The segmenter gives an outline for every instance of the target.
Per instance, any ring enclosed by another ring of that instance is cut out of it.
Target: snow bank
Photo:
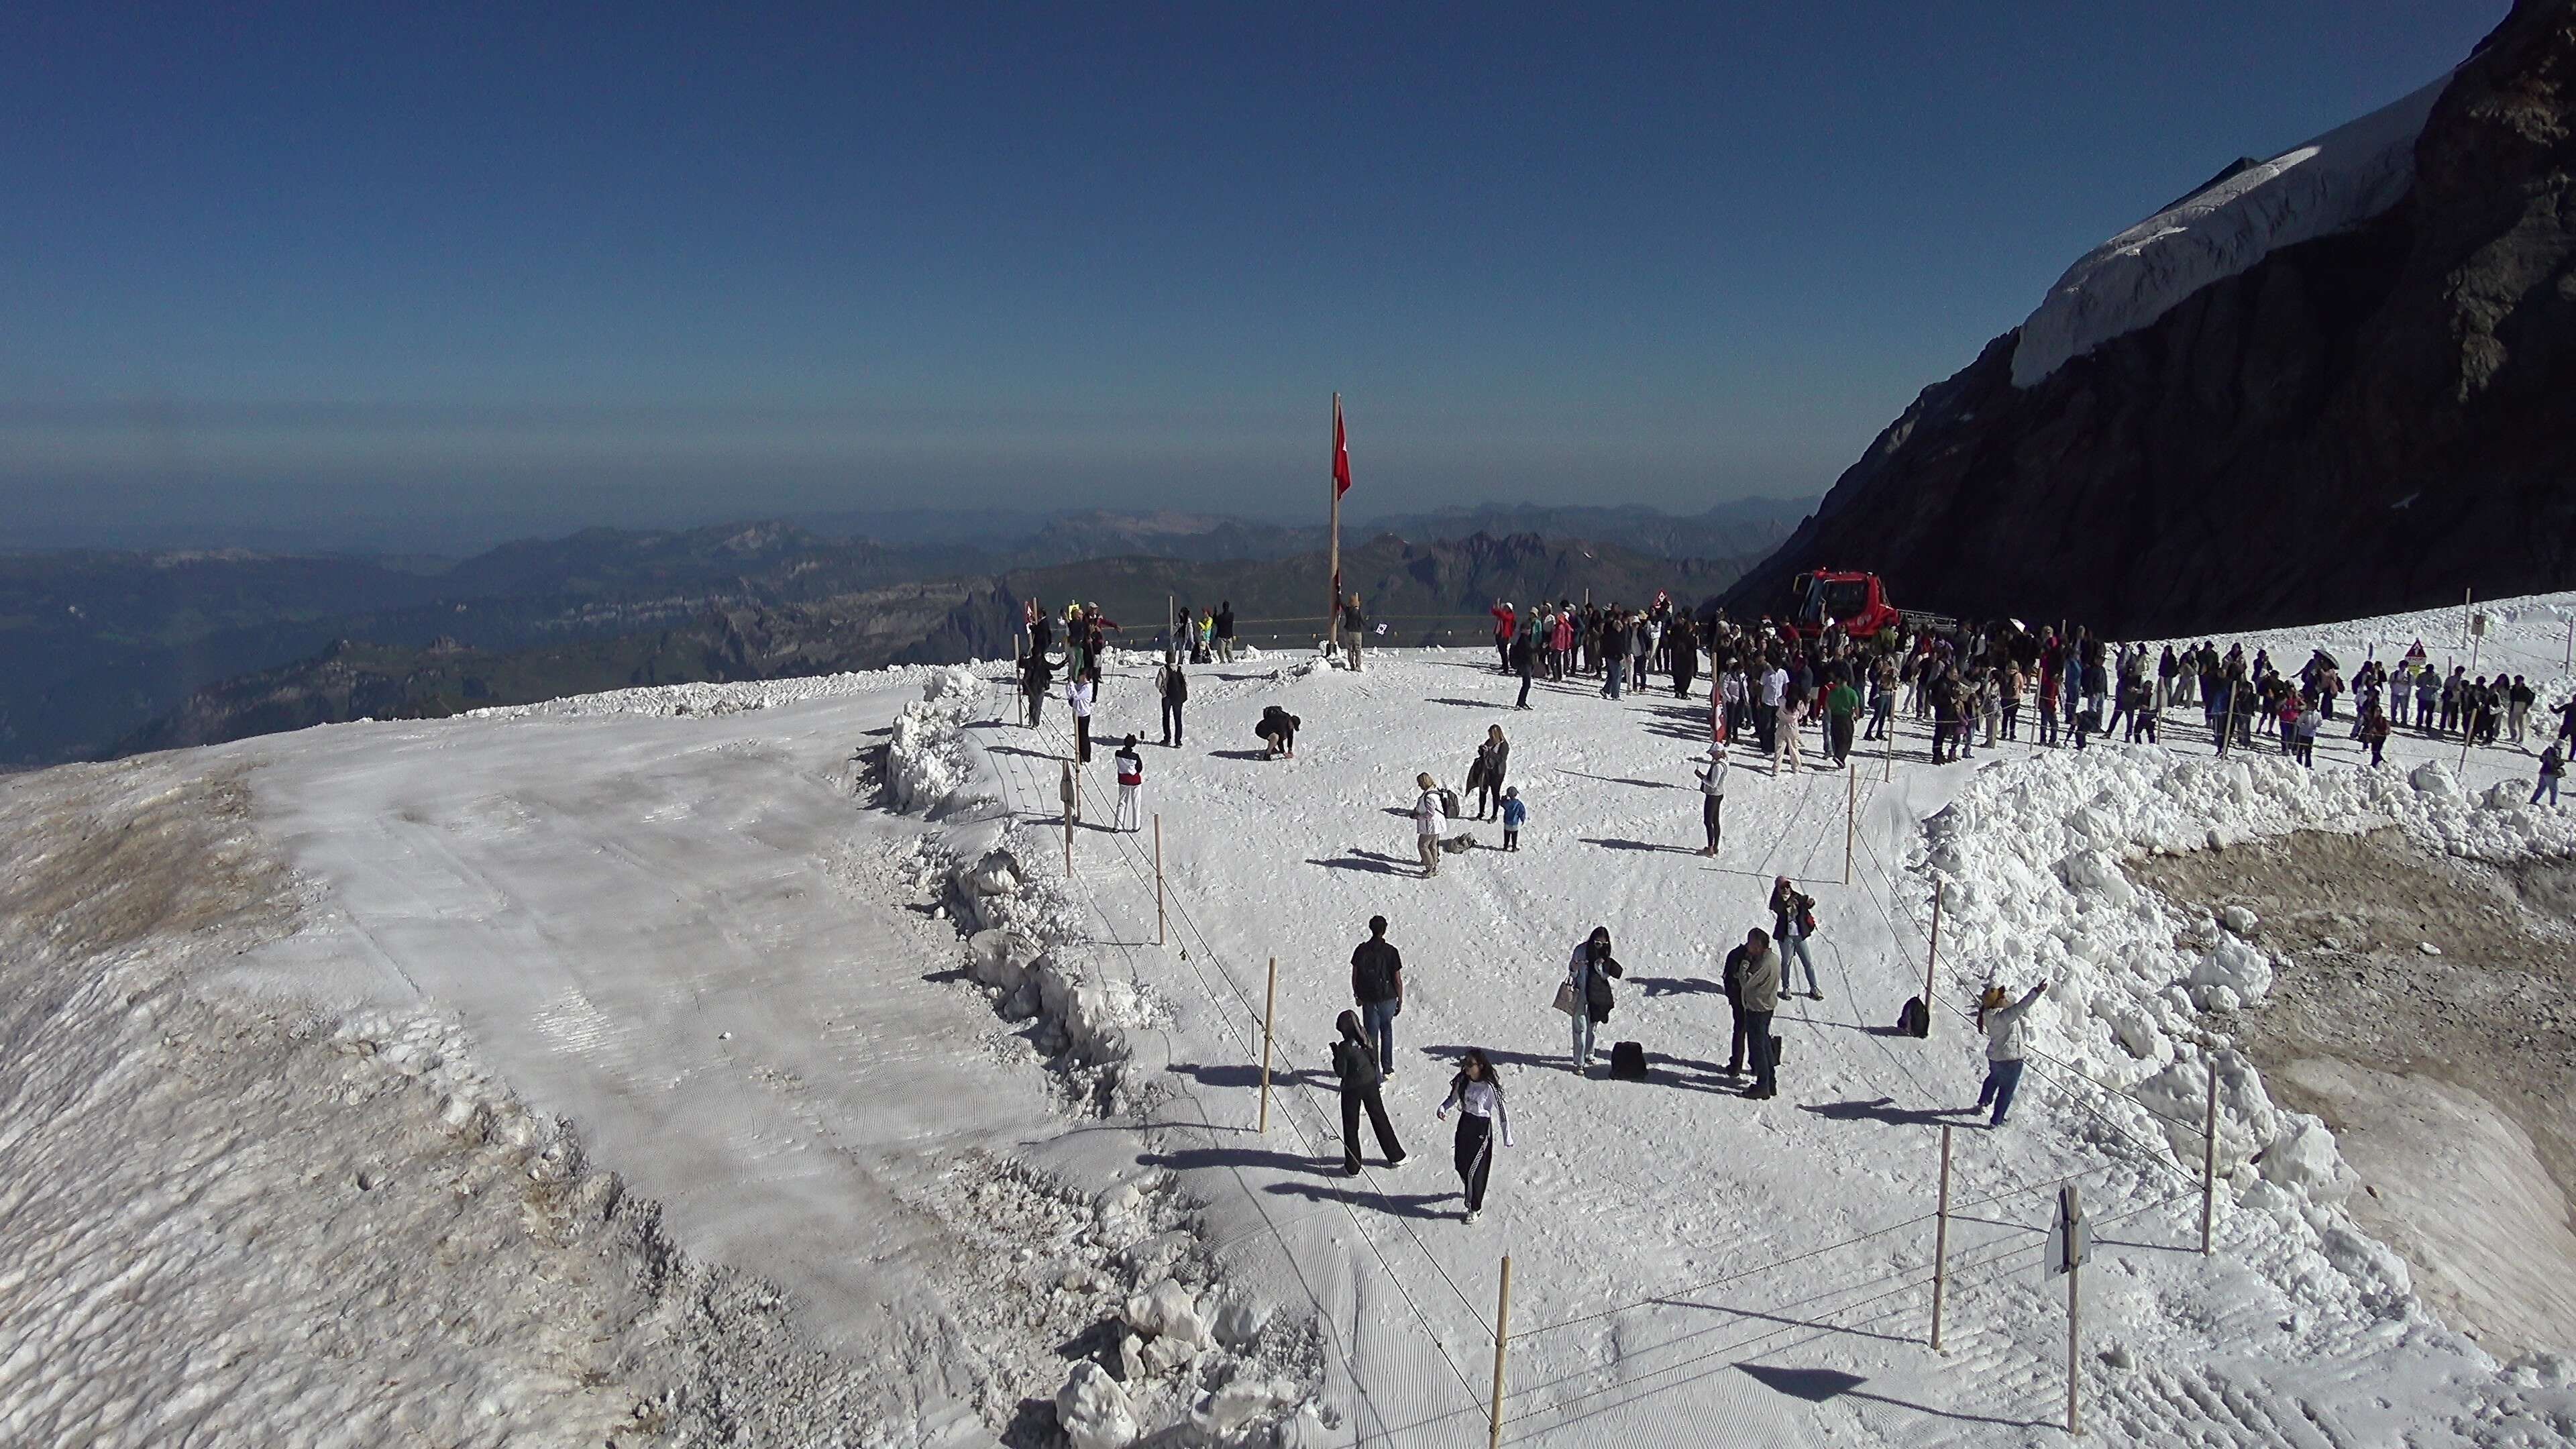
[[[2341,1207],[2355,1180],[2320,1119],[2279,1108],[2225,1032],[2226,1014],[2265,997],[2277,964],[2250,912],[2217,917],[2179,911],[2129,883],[2119,863],[2125,856],[2214,848],[2301,830],[2356,831],[2396,825],[2427,849],[2495,864],[2576,851],[2576,814],[2472,800],[2438,761],[2405,773],[2354,767],[2303,769],[2282,756],[2178,757],[2153,748],[2099,747],[2084,757],[2048,753],[1987,765],[1927,827],[1926,867],[1944,888],[1944,955],[1969,995],[1990,981],[2016,990],[2043,979],[2054,985],[2030,1021],[2042,1079],[2076,1070],[2103,1090],[2071,1084],[2102,1116],[2070,1115],[2115,1152],[2159,1149],[2184,1180],[2198,1177],[2205,1096],[2213,1073],[2219,1083],[2218,1171],[2226,1187],[2221,1206],[2267,1214],[2282,1244],[2268,1266],[2293,1296],[2380,1319],[2420,1317],[2404,1261],[2355,1229]]]
[[[2413,181],[2413,147],[2435,101],[2449,82],[2448,74],[2401,100],[2204,188],[2103,243],[2069,268],[2023,325],[2012,361],[2013,383],[2025,389],[2043,380],[2067,362],[2114,338],[2148,325],[2198,289],[2251,268],[2272,251],[2352,227],[2390,208],[2406,194]]]
[[[990,799],[990,791],[968,791],[976,773],[964,729],[981,696],[982,682],[964,665],[931,674],[923,683],[923,698],[904,707],[893,723],[884,776],[887,801],[895,811],[936,816],[970,799]]]

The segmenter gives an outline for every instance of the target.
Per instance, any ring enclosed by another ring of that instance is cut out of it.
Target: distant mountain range
[[[1311,639],[1324,604],[1323,532],[1200,514],[1069,513],[1038,521],[1023,537],[993,537],[992,516],[925,513],[876,517],[899,539],[834,536],[817,520],[734,524],[664,533],[601,529],[505,545],[467,560],[282,556],[234,552],[0,554],[0,766],[19,768],[358,717],[439,712],[640,683],[767,677],[1002,653],[1020,598],[1096,600],[1144,639],[1159,627],[1167,597],[1202,606],[1231,598],[1248,634]],[[1717,591],[1794,524],[1806,505],[1760,499],[1681,519],[1640,509],[1486,509],[1346,526],[1345,578],[1399,641],[1417,642],[1473,627],[1493,597],[1648,595],[1657,587]],[[958,538],[966,519],[979,519],[982,537]]]

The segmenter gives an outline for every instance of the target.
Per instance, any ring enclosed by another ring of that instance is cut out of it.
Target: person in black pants
[[[1480,1215],[1490,1175],[1492,1156],[1497,1136],[1505,1148],[1513,1144],[1501,1087],[1491,1064],[1481,1050],[1469,1049],[1435,1118],[1443,1121],[1454,1107],[1462,1113],[1453,1144],[1453,1161],[1462,1183],[1465,1222],[1472,1225]]]
[[[1754,1082],[1745,1095],[1756,1099],[1776,1096],[1775,1066],[1770,1049],[1771,1029],[1778,1000],[1782,969],[1781,958],[1771,945],[1768,933],[1757,928],[1748,932],[1744,945],[1730,952],[1724,966],[1724,983],[1734,1014],[1734,1041],[1727,1075],[1738,1076],[1743,1052],[1750,1045]]]
[[[1183,725],[1182,714],[1188,691],[1186,675],[1176,655],[1167,654],[1159,678],[1162,714],[1163,746],[1178,747],[1182,742]]]
[[[1515,709],[1526,710],[1530,708],[1528,698],[1536,666],[1537,640],[1534,630],[1525,627],[1514,639],[1509,649],[1509,664],[1521,682]]]
[[[1380,1060],[1356,1013],[1345,1009],[1338,1018],[1339,1037],[1331,1048],[1332,1067],[1339,1081],[1345,1175],[1356,1175],[1361,1169],[1359,1121],[1365,1110],[1389,1169],[1400,1167],[1406,1159],[1382,1101]]]

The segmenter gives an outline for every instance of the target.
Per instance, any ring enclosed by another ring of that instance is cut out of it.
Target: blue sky
[[[1727,495],[1820,491],[1910,398],[2020,319],[2075,256],[2243,154],[2266,155],[2403,94],[2457,62],[2506,8],[2486,3],[1513,6],[104,6],[33,2],[0,14],[0,542],[162,534],[220,542],[296,534],[427,546],[589,523],[649,525],[777,512],[895,507],[1180,506],[1299,518],[1321,506],[1329,393],[1347,394],[1362,512],[1531,497],[1697,509]]]

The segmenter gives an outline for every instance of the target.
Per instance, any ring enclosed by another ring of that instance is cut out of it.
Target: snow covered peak
[[[2413,181],[2413,146],[2449,77],[2448,73],[2413,94],[2259,164],[2238,169],[2101,244],[2067,270],[2022,327],[2011,366],[2014,386],[2028,388],[2101,343],[2148,325],[2199,288],[2252,268],[2273,250],[2343,230],[2384,212],[2404,196]]]

